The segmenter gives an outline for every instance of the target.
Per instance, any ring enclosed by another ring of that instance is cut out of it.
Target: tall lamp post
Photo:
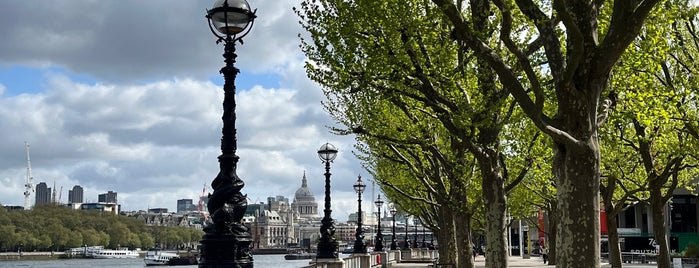
[[[413,248],[418,248],[418,241],[417,243],[418,237],[418,232],[417,225],[419,221],[417,217],[413,218],[414,228],[414,233]]]
[[[374,202],[375,204],[378,209],[378,228],[376,236],[376,243],[374,249],[374,251],[383,251],[383,236],[381,230],[381,207],[383,206],[384,202],[379,194],[378,197],[376,201]]]
[[[236,173],[237,162],[239,158],[236,154],[237,144],[235,124],[236,120],[235,109],[235,79],[239,70],[234,65],[237,56],[235,52],[235,42],[239,41],[249,33],[256,17],[255,11],[251,11],[249,4],[244,0],[217,0],[211,10],[207,10],[206,16],[211,31],[217,38],[216,43],[224,43],[224,59],[225,65],[220,71],[224,78],[223,122],[221,144],[222,153],[218,158],[220,169],[218,174],[211,184],[214,191],[209,197],[207,205],[208,210],[211,214],[211,222],[204,228],[205,234],[200,242],[200,258],[199,267],[228,267],[253,268],[253,261],[250,246],[252,239],[248,229],[241,221],[247,207],[246,196],[239,191],[244,187],[244,183]]]
[[[353,253],[367,253],[366,249],[366,245],[364,242],[364,234],[362,224],[361,196],[366,186],[361,179],[361,176],[358,176],[357,182],[353,186],[354,190],[358,195],[358,206],[357,223],[357,227],[355,236],[356,238],[353,249]]]
[[[397,240],[396,237],[396,233],[395,214],[396,216],[397,211],[394,204],[389,204],[390,213],[392,217],[392,241],[390,246],[390,250],[398,250]]]
[[[321,237],[318,243],[316,259],[334,259],[338,258],[338,243],[334,237],[335,232],[334,221],[331,217],[331,213],[330,180],[331,173],[330,172],[330,163],[334,160],[337,155],[338,151],[334,145],[327,143],[322,145],[317,152],[320,158],[325,164],[325,202],[324,217],[321,221],[321,225],[320,229]]]
[[[426,230],[424,224],[422,224],[422,235],[423,233],[422,240],[422,246],[420,247],[424,248],[427,248],[426,241]]]
[[[409,237],[408,230],[408,218],[409,217],[405,216],[405,232],[404,243],[404,247],[405,249],[409,249],[410,247],[410,245],[408,241],[408,235]]]

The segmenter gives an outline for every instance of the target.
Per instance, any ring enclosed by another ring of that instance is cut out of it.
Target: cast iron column
[[[362,215],[361,204],[362,198],[361,200],[361,195],[366,186],[362,181],[359,175],[357,182],[353,187],[355,191],[358,195],[358,202],[357,227],[355,237],[356,239],[353,248],[353,253],[367,253],[366,246],[364,242],[364,233],[362,225]]]
[[[239,191],[244,187],[244,183],[236,173],[237,163],[239,158],[236,154],[237,149],[235,104],[235,80],[239,71],[234,65],[236,60],[235,43],[247,34],[251,28],[255,15],[250,9],[248,3],[244,0],[218,0],[212,9],[207,11],[207,17],[212,34],[218,37],[217,43],[224,42],[224,61],[226,65],[219,71],[224,77],[223,123],[221,143],[222,154],[218,157],[220,171],[211,184],[213,191],[209,196],[207,207],[211,215],[211,220],[204,229],[205,233],[201,241],[199,267],[220,267],[253,268],[253,260],[250,246],[252,239],[248,229],[241,221],[247,207],[246,196]],[[217,34],[218,30],[222,35]]]
[[[321,222],[322,224],[320,228],[321,236],[318,246],[316,258],[319,259],[334,259],[338,258],[338,253],[337,251],[339,244],[334,237],[335,232],[334,221],[331,217],[331,213],[330,180],[331,173],[330,172],[330,163],[335,157],[337,153],[337,149],[332,145],[326,142],[318,151],[319,156],[325,163],[325,201],[324,216]]]

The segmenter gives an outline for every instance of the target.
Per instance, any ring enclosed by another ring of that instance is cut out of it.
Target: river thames
[[[136,258],[134,259],[69,259],[47,260],[38,260],[26,261],[20,260],[0,261],[0,268],[69,268],[85,268],[102,267],[107,268],[111,267],[128,268],[139,268],[146,267],[143,258]],[[309,264],[310,260],[285,260],[283,255],[254,255],[254,266],[261,268],[295,268],[304,266]],[[176,266],[179,267],[197,267],[197,265],[189,266]]]

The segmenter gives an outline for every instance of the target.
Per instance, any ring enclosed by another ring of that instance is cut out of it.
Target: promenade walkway
[[[523,259],[522,257],[514,256],[510,257],[508,261],[509,267],[525,268],[550,268],[556,266],[551,266],[544,264],[540,257],[535,257],[528,259]],[[423,263],[401,263],[397,264],[391,265],[391,267],[402,268],[426,268],[431,267],[431,264]],[[624,263],[621,267],[628,268],[642,268],[657,267],[657,264],[634,264]],[[479,268],[485,268],[485,258],[482,256],[478,256],[475,261],[476,267]],[[607,263],[603,263],[602,268],[608,268],[612,266]]]

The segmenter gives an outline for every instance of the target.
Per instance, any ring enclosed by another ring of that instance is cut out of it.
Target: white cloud
[[[197,201],[204,184],[209,185],[218,172],[217,157],[220,153],[222,89],[207,79],[220,76],[217,71],[223,64],[222,45],[216,45],[204,18],[205,11],[214,1],[188,1],[174,5],[163,0],[143,1],[94,1],[58,0],[49,5],[37,5],[31,1],[0,1],[0,37],[0,66],[22,66],[46,71],[41,78],[41,91],[34,93],[8,94],[22,89],[0,87],[0,204],[22,205],[26,167],[24,140],[31,144],[32,170],[35,184],[42,181],[63,189],[66,200],[68,189],[77,184],[85,187],[85,199],[96,202],[98,193],[117,191],[124,210],[164,207],[174,209],[177,199],[190,198]],[[356,210],[356,197],[351,186],[359,173],[367,176],[351,153],[353,138],[332,136],[325,127],[333,123],[319,104],[324,97],[318,86],[305,77],[304,58],[299,49],[297,35],[301,29],[291,8],[300,1],[252,0],[249,5],[258,9],[258,18],[244,44],[237,46],[237,67],[244,71],[237,79],[250,79],[246,74],[271,74],[282,79],[272,88],[262,81],[252,88],[237,88],[238,174],[247,183],[243,191],[254,202],[265,201],[268,196],[284,195],[291,199],[299,186],[304,170],[322,211],[324,187],[324,166],[315,153],[321,144],[330,141],[341,150],[332,167],[333,216],[342,219]],[[52,73],[46,66],[66,69],[65,73]],[[86,75],[95,81],[86,82],[72,74]]]

